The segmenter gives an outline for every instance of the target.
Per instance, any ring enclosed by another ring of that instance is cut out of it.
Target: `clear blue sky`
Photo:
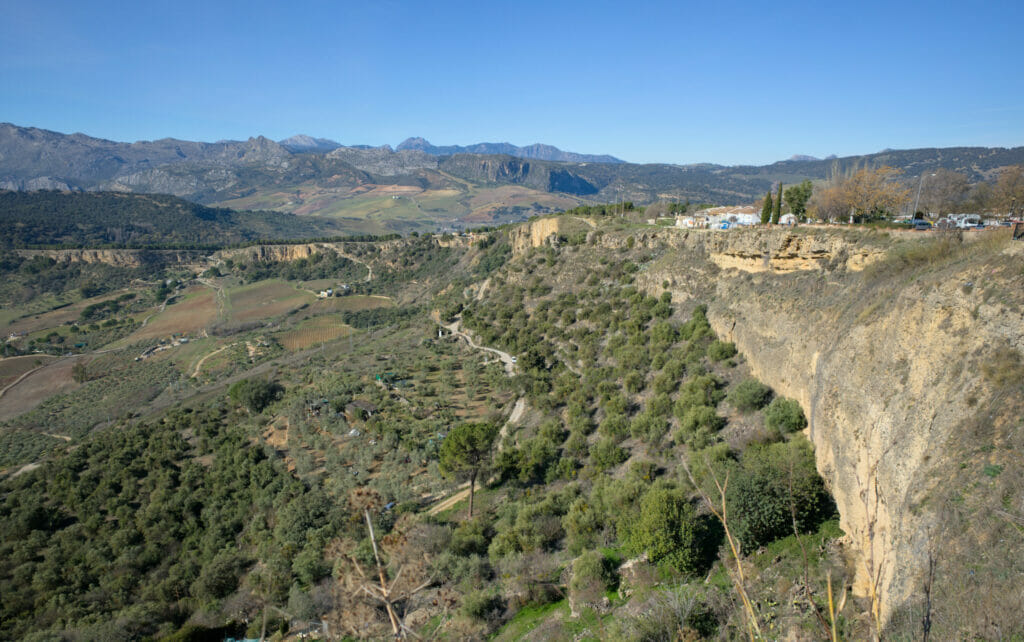
[[[194,140],[242,139],[261,134],[277,140],[300,132],[349,144],[393,144],[417,134],[438,145],[506,141],[521,145],[542,142],[580,153],[609,153],[634,162],[761,164],[800,154],[843,156],[896,148],[969,145],[1024,146],[1024,2],[774,2],[469,2],[364,0],[359,2],[246,1],[50,2],[43,0],[2,0],[0,6],[0,121],[126,141],[172,137]]]

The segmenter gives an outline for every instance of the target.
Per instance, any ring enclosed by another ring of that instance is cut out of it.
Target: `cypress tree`
[[[782,187],[782,183],[781,180],[778,184],[777,196],[774,205],[774,210],[770,221],[774,224],[778,224],[781,216],[783,194]]]
[[[773,206],[772,192],[769,190],[765,197],[761,213],[761,224],[763,225],[769,223]]]

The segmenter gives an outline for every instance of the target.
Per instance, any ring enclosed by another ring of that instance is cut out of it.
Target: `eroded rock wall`
[[[727,233],[690,232],[669,242],[675,251],[697,253],[715,265],[708,316],[719,337],[735,342],[755,375],[782,395],[798,399],[808,417],[819,470],[833,492],[854,560],[856,593],[865,597],[876,591],[883,627],[900,607],[921,595],[930,559],[942,559],[946,570],[959,568],[976,535],[954,530],[943,513],[959,487],[972,487],[977,471],[963,463],[979,445],[964,442],[962,432],[999,401],[1000,390],[982,375],[986,363],[1009,350],[1024,353],[1021,283],[1024,243],[1007,245],[990,261],[950,266],[945,272],[911,278],[878,270],[866,277],[857,270],[884,257],[885,250],[872,242],[858,248],[856,239],[823,231],[810,234],[751,230]],[[637,281],[654,294],[669,280],[685,299],[687,276],[656,269]],[[635,241],[656,245],[663,232]],[[992,456],[1009,462],[1012,456],[995,450]],[[1007,464],[991,459],[997,471]],[[986,283],[984,293],[973,285]]]

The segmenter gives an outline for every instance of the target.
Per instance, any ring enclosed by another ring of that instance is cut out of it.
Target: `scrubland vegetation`
[[[0,424],[6,477],[0,483],[0,632],[9,639],[193,639],[313,633],[333,639],[414,635],[429,639],[609,639],[864,638],[871,626],[847,603],[853,575],[844,556],[835,505],[816,469],[802,408],[753,377],[736,345],[714,335],[701,299],[675,301],[667,288],[642,287],[637,279],[664,256],[633,241],[614,248],[589,242],[586,233],[514,256],[508,230],[494,230],[472,243],[442,245],[429,235],[389,244],[347,243],[343,252],[290,261],[224,260],[201,278],[182,270],[114,268],[106,292],[79,292],[93,267],[45,264],[34,273],[18,258],[2,265],[19,288],[45,273],[53,296],[80,304],[74,316],[9,344],[17,352],[79,345],[77,366],[67,365],[63,389]],[[187,341],[141,332],[182,317],[184,303],[201,291],[208,298]],[[516,358],[512,377],[493,353],[470,346],[450,328]],[[315,300],[308,283],[345,284],[351,294]],[[1009,351],[985,376],[1013,377],[1022,369]],[[25,307],[12,324],[54,313]],[[929,260],[915,254],[894,259],[919,267]],[[58,372],[48,361],[38,375]]]

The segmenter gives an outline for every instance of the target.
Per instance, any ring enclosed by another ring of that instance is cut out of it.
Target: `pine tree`
[[[772,224],[778,224],[781,217],[783,195],[782,184],[781,180],[778,184],[777,195],[774,205],[774,210],[771,219]]]
[[[761,213],[761,224],[764,225],[769,223],[773,207],[772,193],[769,190],[764,200]]]

